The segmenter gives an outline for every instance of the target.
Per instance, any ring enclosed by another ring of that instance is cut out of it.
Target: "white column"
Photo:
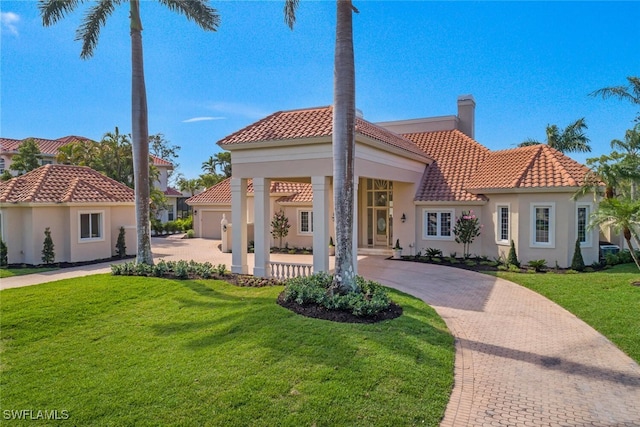
[[[328,253],[329,233],[329,177],[323,176],[315,176],[311,178],[313,194],[313,268],[314,272],[329,271],[329,257]]]
[[[259,277],[269,277],[270,248],[269,230],[270,224],[270,181],[269,179],[261,178],[253,178],[254,200],[254,258],[255,262],[253,271],[253,275]]]
[[[352,250],[353,258],[352,264],[353,262],[354,275],[358,275],[358,239],[359,235],[358,231],[359,215],[358,207],[359,197],[358,191],[359,177],[354,175],[353,200],[353,246]]]
[[[244,274],[248,274],[247,255],[247,178],[231,178],[230,187],[231,185],[232,213],[232,264],[231,269],[233,273]]]

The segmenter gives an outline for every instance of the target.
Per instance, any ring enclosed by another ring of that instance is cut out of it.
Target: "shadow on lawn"
[[[434,365],[453,364],[453,339],[444,326],[436,328],[428,320],[428,313],[419,306],[422,302],[410,296],[393,291],[391,297],[402,305],[405,314],[398,318],[373,324],[340,323],[308,318],[294,313],[275,302],[281,288],[260,288],[265,296],[248,295],[242,290],[254,288],[221,287],[217,289],[199,281],[175,281],[202,297],[191,298],[187,296],[175,298],[181,304],[179,317],[183,320],[152,325],[155,335],[164,336],[192,334],[194,339],[186,339],[186,346],[194,350],[210,347],[247,345],[269,350],[275,359],[302,358],[308,363],[332,366],[343,366],[353,363],[354,356],[372,351],[379,346],[385,347],[395,355],[414,363]],[[439,353],[438,347],[448,347],[451,360],[445,362],[439,357],[433,357]],[[174,317],[172,313],[167,313],[168,318]]]

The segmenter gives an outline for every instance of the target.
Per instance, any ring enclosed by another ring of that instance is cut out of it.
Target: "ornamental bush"
[[[117,239],[116,248],[116,255],[120,258],[122,258],[126,257],[126,248],[125,231],[124,227],[121,226],[119,230],[119,234]]]
[[[307,277],[299,277],[288,280],[283,291],[283,297],[286,302],[295,301],[298,305],[315,304],[320,305],[330,310],[350,311],[355,316],[363,317],[372,316],[389,308],[391,302],[383,286],[376,282],[364,279],[360,276],[356,276],[356,284],[359,291],[340,294],[331,292],[333,276],[326,273],[317,273]]]
[[[577,239],[575,244],[575,248],[573,257],[571,265],[571,269],[578,271],[582,271],[585,269],[585,265],[583,257],[581,252],[581,248],[579,239]]]
[[[51,232],[49,227],[46,227],[44,232],[45,238],[43,243],[42,258],[42,262],[45,264],[51,264],[54,262],[55,258],[54,245],[53,241],[51,237]]]
[[[508,254],[507,261],[507,265],[513,265],[519,268],[520,264],[520,263],[517,257],[515,246],[515,244],[513,240],[511,240],[509,253]]]

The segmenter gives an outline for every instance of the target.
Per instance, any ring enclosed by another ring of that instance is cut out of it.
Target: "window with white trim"
[[[103,216],[102,212],[91,212],[89,213],[80,213],[80,240],[96,240],[103,239],[103,223],[102,225]]]
[[[590,247],[592,244],[592,240],[589,235],[591,234],[588,230],[589,217],[591,213],[591,205],[588,203],[578,203],[576,209],[576,234],[581,246],[586,247]]]
[[[423,239],[452,239],[452,226],[453,210],[428,210],[426,208],[423,212]]]
[[[508,244],[510,241],[510,218],[509,205],[497,205],[496,208],[496,243]]]
[[[5,169],[5,160],[4,158],[0,158],[0,173],[4,173]]]
[[[531,246],[551,247],[555,247],[555,203],[540,203],[531,205],[531,220],[532,224],[531,231]]]
[[[298,234],[313,234],[313,211],[307,210],[298,210]]]

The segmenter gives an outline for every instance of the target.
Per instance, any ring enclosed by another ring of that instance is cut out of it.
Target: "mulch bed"
[[[294,301],[289,302],[285,301],[282,292],[277,299],[278,304],[300,315],[307,317],[343,323],[362,323],[369,324],[376,323],[381,321],[394,319],[401,316],[403,312],[402,307],[392,302],[388,309],[373,316],[365,317],[355,316],[350,312],[346,311],[330,310],[322,306],[315,304],[300,305]]]

